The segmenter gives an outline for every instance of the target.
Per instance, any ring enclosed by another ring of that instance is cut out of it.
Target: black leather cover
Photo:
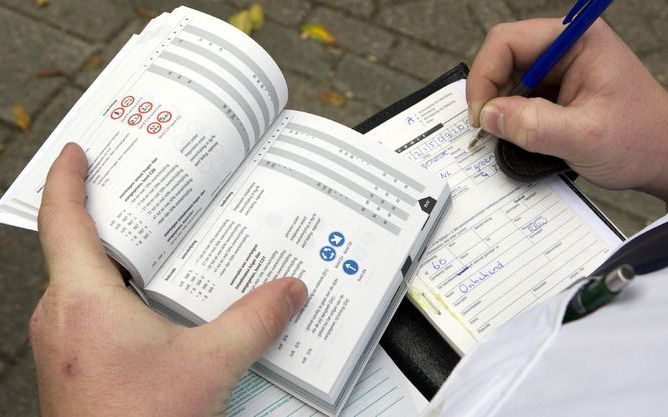
[[[383,336],[380,343],[400,369],[427,399],[431,399],[438,390],[459,360],[459,356],[444,340],[424,317],[408,300],[404,299]],[[427,97],[452,82],[465,78],[468,74],[468,67],[464,64],[460,64],[423,88],[389,106],[353,128],[360,132],[365,133]]]

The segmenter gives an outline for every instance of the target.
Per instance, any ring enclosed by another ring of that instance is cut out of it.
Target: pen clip
[[[564,25],[571,23],[579,14],[581,12],[591,3],[595,2],[597,0],[578,0],[571,10],[568,13],[563,22]]]

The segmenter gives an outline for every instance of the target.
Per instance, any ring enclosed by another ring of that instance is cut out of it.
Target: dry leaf
[[[135,14],[138,16],[143,19],[150,19],[148,20],[155,18],[157,15],[156,11],[149,9],[141,7],[135,9]]]
[[[241,11],[231,16],[229,20],[229,23],[248,35],[250,35],[253,29],[253,25],[251,19],[249,10],[241,10]]]
[[[301,29],[301,33],[300,35],[302,39],[307,39],[309,38],[321,43],[329,45],[335,42],[335,38],[324,26],[320,25],[304,25]]]
[[[41,283],[40,288],[46,289],[50,276],[48,265],[47,263],[42,263],[42,272],[45,278],[46,276],[47,280]]]
[[[49,0],[34,0],[34,4],[39,7],[44,7],[48,5],[49,4]]]
[[[61,69],[57,67],[47,67],[40,69],[36,74],[36,76],[40,78],[45,78],[63,76],[67,76],[67,74]]]
[[[317,97],[318,100],[333,106],[336,107],[344,107],[347,102],[346,96],[340,93],[335,91],[328,90],[320,93]]]
[[[96,54],[97,55],[92,55],[84,62],[83,67],[84,69],[89,70],[98,69],[102,66],[104,61],[102,57],[101,56]]]
[[[252,30],[257,30],[261,28],[264,24],[265,19],[263,7],[259,4],[256,3],[251,6],[248,11],[250,20],[252,25]]]
[[[12,106],[12,112],[14,124],[21,130],[25,132],[30,126],[31,120],[30,116],[23,105],[16,105]]]

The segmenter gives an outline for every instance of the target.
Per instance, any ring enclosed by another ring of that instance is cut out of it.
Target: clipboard
[[[407,377],[428,400],[432,398],[460,360],[459,354],[446,342],[432,325],[410,301],[404,299],[390,323],[381,340],[380,344]],[[450,84],[467,77],[470,70],[465,64],[461,63],[443,74],[424,87],[390,105],[357,125],[353,128],[362,133],[366,133]],[[563,181],[574,194],[621,240],[625,240],[625,235],[573,184],[578,175],[571,171],[558,174],[559,181]]]

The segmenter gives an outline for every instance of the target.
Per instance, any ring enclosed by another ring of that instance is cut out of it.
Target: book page
[[[209,215],[189,235],[147,288],[147,296],[164,304],[168,298],[181,307],[180,313],[195,323],[213,320],[229,305],[261,284],[278,277],[290,276],[302,279],[310,290],[306,307],[293,316],[287,328],[260,362],[267,370],[319,392],[322,397],[336,397],[362,352],[402,281],[401,270],[408,256],[415,257],[414,247],[428,229],[433,218],[428,212],[438,213],[448,201],[447,185],[436,177],[407,163],[382,147],[364,140],[361,134],[322,117],[286,110],[266,138],[220,195]]]
[[[619,239],[558,177],[530,184],[513,181],[499,171],[494,154],[494,142],[489,141],[469,150],[468,143],[476,132],[469,124],[465,94],[465,80],[446,87],[367,133],[369,138],[380,143],[422,168],[436,173],[450,184],[454,204],[432,240],[410,285],[409,295],[460,353],[468,350],[491,330],[527,308],[561,290],[593,270],[605,259]]]
[[[375,351],[342,411],[339,417],[399,417],[418,416],[428,402],[401,372],[380,345]],[[249,370],[239,380],[232,392],[229,401],[226,416],[231,417],[325,417],[321,413],[265,380]]]
[[[51,136],[11,188],[3,197],[0,210],[35,221],[47,170],[66,142],[75,141],[86,151],[89,163],[86,185],[88,196],[87,208],[94,220],[102,240],[120,254],[124,265],[146,280],[150,278],[178,243],[277,116],[287,100],[287,85],[277,66],[265,51],[250,38],[225,22],[187,8],[179,8],[175,12],[158,17],[118,55]]]

